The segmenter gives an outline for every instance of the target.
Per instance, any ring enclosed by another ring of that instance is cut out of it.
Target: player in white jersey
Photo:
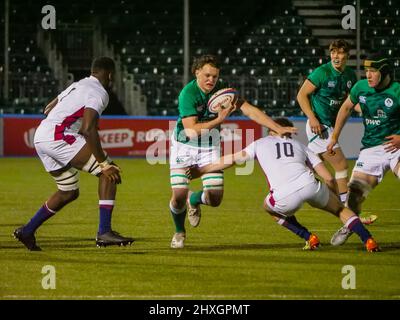
[[[98,119],[108,104],[109,98],[106,89],[111,86],[115,70],[114,60],[106,56],[93,60],[90,76],[72,84],[55,99],[47,105],[44,112],[47,116],[41,123],[37,129],[34,138],[35,148],[46,170],[55,179],[58,189],[37,212],[27,224],[14,230],[14,236],[30,250],[35,251],[42,250],[36,245],[35,231],[47,220],[69,203],[78,198],[79,194],[79,170],[87,172],[99,178],[99,186],[98,190],[99,200],[100,222],[96,242],[98,246],[131,244],[134,240],[130,238],[124,237],[111,229],[111,216],[114,206],[116,191],[116,184],[121,183],[120,169],[106,154],[102,148],[98,132]]]
[[[319,246],[320,242],[317,236],[309,231],[296,220],[294,213],[306,202],[315,207],[331,213],[340,218],[343,223],[360,237],[368,251],[379,251],[379,247],[368,231],[354,212],[344,206],[339,199],[336,181],[324,165],[320,158],[304,145],[288,136],[282,137],[270,129],[268,136],[255,141],[244,149],[236,153],[222,157],[218,162],[199,168],[193,168],[190,172],[191,176],[195,176],[216,170],[222,170],[249,160],[257,159],[268,180],[270,191],[264,202],[264,208],[275,220],[279,224],[285,227],[306,241],[305,250],[314,250]],[[286,127],[294,125],[288,119],[284,118],[274,119],[279,124]],[[314,170],[326,183],[321,182],[314,177]]]

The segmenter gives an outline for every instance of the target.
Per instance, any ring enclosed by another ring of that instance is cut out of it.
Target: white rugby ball
[[[214,113],[218,113],[220,110],[220,108],[224,109],[229,107],[234,103],[237,98],[237,94],[238,94],[236,90],[232,88],[225,88],[219,90],[212,95],[209,100],[207,106],[210,112]]]

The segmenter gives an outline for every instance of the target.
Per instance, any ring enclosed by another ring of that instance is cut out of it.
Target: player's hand
[[[281,136],[290,136],[292,134],[297,134],[298,130],[298,128],[294,127],[280,127],[277,129],[277,133]]]
[[[194,166],[187,167],[186,170],[186,176],[191,180],[195,179],[199,177],[203,174],[201,171],[201,169],[196,165],[192,165]]]
[[[121,171],[121,169],[113,162],[103,168],[102,169],[102,174],[103,174],[111,181],[116,184],[118,184],[122,183],[122,180],[120,175]]]
[[[331,156],[332,154],[332,156],[336,154],[336,153],[333,148],[337,143],[337,139],[334,137],[332,135],[329,143],[327,147],[327,151]]]
[[[395,152],[400,149],[400,135],[391,135],[384,138],[387,140],[387,141],[383,143],[385,151],[388,152]]]
[[[323,128],[317,118],[313,117],[314,118],[309,118],[309,122],[310,128],[312,132],[313,133],[319,135],[320,137],[323,130]]]
[[[229,107],[224,109],[219,106],[216,108],[219,109],[218,116],[218,120],[222,123],[225,119],[227,117],[234,111],[234,106],[232,105]]]

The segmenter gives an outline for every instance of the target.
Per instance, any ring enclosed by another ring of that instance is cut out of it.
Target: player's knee
[[[79,174],[78,170],[74,168],[70,168],[70,169],[60,174],[59,176],[53,177],[54,178],[58,188],[60,191],[67,192],[77,190],[79,189]]]
[[[171,188],[174,190],[178,189],[182,189],[187,190],[189,185],[189,180],[186,174],[186,170],[184,169],[171,169],[170,176],[170,180]]]
[[[340,170],[335,172],[335,178],[336,180],[341,179],[347,179],[348,175],[348,173],[347,168],[344,170]]]

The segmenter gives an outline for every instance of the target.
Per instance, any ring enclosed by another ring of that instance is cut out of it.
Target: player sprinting
[[[361,210],[361,205],[368,195],[382,180],[385,173],[390,169],[400,179],[400,143],[400,84],[393,81],[389,60],[380,55],[374,55],[363,62],[367,79],[359,80],[351,91],[349,96],[341,107],[337,116],[336,124],[327,148],[328,152],[335,153],[334,146],[338,140],[343,127],[355,105],[359,103],[362,113],[364,128],[364,134],[362,140],[362,148],[355,164],[349,184],[349,191],[346,205],[358,215]],[[333,235],[331,241],[332,245],[342,245],[352,233],[345,225]]]
[[[346,201],[348,188],[348,168],[347,161],[338,143],[334,145],[335,154],[328,153],[326,149],[335,124],[336,116],[341,105],[347,97],[353,85],[358,81],[355,73],[347,64],[350,48],[348,43],[344,40],[335,40],[329,45],[330,58],[329,62],[318,67],[307,78],[298,92],[297,99],[302,110],[308,118],[306,125],[306,131],[309,142],[308,148],[318,155],[332,166],[335,171],[335,176],[338,186],[340,199],[343,203]],[[376,220],[376,214],[372,216],[361,218],[364,223],[369,224]]]
[[[96,243],[99,246],[132,244],[133,238],[124,237],[111,229],[111,218],[115,202],[116,184],[121,183],[120,168],[106,155],[101,146],[98,131],[98,121],[99,117],[107,106],[109,99],[106,89],[111,85],[115,71],[115,65],[113,59],[106,57],[101,57],[93,61],[91,68],[91,76],[74,83],[58,95],[45,109],[46,117],[36,130],[34,140],[35,148],[46,170],[55,180],[58,189],[37,212],[28,223],[14,231],[14,236],[30,250],[37,251],[42,250],[36,243],[35,232],[44,222],[53,216],[66,205],[79,197],[79,170],[86,172],[98,177],[99,181],[99,189],[98,187],[100,219]]]
[[[278,223],[306,241],[304,250],[315,250],[320,244],[318,237],[298,222],[294,213],[306,202],[315,207],[331,213],[340,218],[346,227],[358,234],[368,251],[372,252],[380,250],[376,242],[355,213],[342,204],[337,195],[337,185],[335,180],[323,164],[322,160],[304,145],[288,136],[281,137],[271,129],[268,136],[255,141],[240,152],[222,157],[219,161],[203,167],[190,169],[194,176],[208,172],[225,169],[252,159],[257,159],[268,180],[270,191],[264,202],[264,208],[274,219]],[[287,118],[277,118],[276,122],[283,126],[291,126],[293,125]],[[314,177],[313,169],[325,182],[320,182]]]
[[[220,147],[219,130],[221,124],[235,108],[239,109],[248,117],[260,125],[271,128],[280,133],[295,132],[295,128],[282,128],[263,112],[242,99],[238,100],[232,108],[227,108],[215,113],[207,108],[207,104],[212,94],[225,86],[218,82],[220,67],[216,57],[211,55],[204,55],[195,60],[192,67],[192,72],[196,78],[187,84],[182,90],[178,99],[179,117],[171,139],[170,162],[170,180],[172,191],[172,196],[169,206],[175,226],[175,231],[171,243],[171,248],[183,248],[186,236],[185,219],[187,212],[190,224],[194,227],[199,226],[201,215],[200,205],[219,206],[223,196],[223,172],[217,170],[201,176],[203,187],[201,191],[193,192],[188,190],[189,180],[186,174],[186,169],[193,165],[205,166],[220,157]]]

